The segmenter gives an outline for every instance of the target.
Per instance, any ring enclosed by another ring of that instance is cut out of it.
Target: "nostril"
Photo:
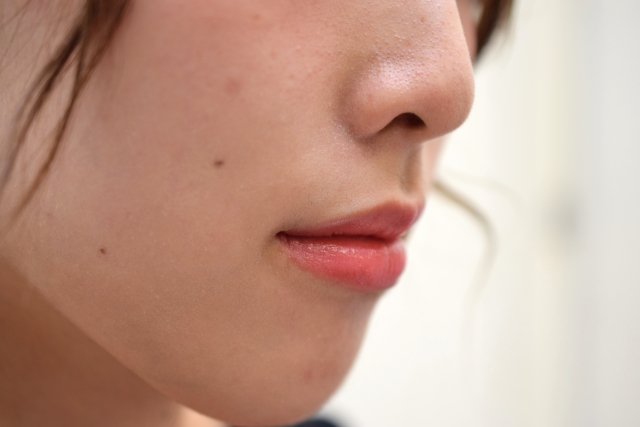
[[[406,128],[413,129],[426,128],[426,124],[420,117],[415,114],[411,113],[404,113],[397,116],[392,120],[387,127],[398,126]]]

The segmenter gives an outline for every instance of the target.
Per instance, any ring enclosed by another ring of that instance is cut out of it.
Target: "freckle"
[[[213,162],[213,166],[216,168],[221,168],[225,164],[224,160],[216,160]]]
[[[100,248],[99,252],[104,255],[106,255],[107,251],[106,248]]]
[[[225,82],[224,89],[225,93],[226,93],[231,96],[235,96],[236,95],[241,91],[242,85],[240,81],[236,79],[232,78],[230,78]]]
[[[313,381],[315,374],[314,376],[314,372],[313,368],[309,368],[305,370],[303,374],[303,380],[305,383],[309,383]]]

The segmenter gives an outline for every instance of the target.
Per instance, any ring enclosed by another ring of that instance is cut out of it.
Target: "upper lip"
[[[286,230],[281,233],[291,237],[335,237],[339,236],[350,237],[367,237],[385,240],[396,240],[404,234],[418,218],[422,210],[422,205],[405,204],[398,202],[390,202],[375,207],[343,218],[329,221],[307,227]]]

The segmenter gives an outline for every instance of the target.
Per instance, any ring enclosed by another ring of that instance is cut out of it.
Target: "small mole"
[[[213,166],[216,168],[221,168],[225,164],[224,160],[216,160],[213,162]]]
[[[315,375],[314,370],[313,368],[309,368],[305,370],[303,374],[303,379],[306,384],[311,383],[314,379]]]
[[[101,248],[99,251],[100,253],[104,255],[104,254],[108,253],[107,252],[106,248]]]
[[[224,89],[225,93],[231,96],[236,96],[241,92],[242,88],[242,82],[238,79],[232,78],[228,78],[224,85]]]

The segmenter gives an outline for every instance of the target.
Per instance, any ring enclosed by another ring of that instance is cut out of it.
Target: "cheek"
[[[368,318],[377,296],[366,298],[328,289],[324,283],[315,283],[304,273],[285,266],[272,248],[255,244],[256,236],[237,225],[238,219],[231,216],[210,215],[228,223],[227,231],[215,231],[205,226],[206,220],[193,217],[170,207],[122,199],[85,177],[84,184],[103,199],[100,204],[86,192],[79,198],[58,192],[53,203],[41,206],[46,213],[37,220],[38,241],[20,248],[39,269],[30,271],[30,278],[53,304],[93,339],[129,368],[169,396],[198,410],[241,425],[280,424],[313,412],[340,383],[355,356]],[[67,180],[62,173],[55,177],[68,188],[78,182],[77,177]],[[169,197],[165,203],[180,204],[175,198]],[[228,231],[237,228],[245,234],[235,235]]]
[[[364,297],[329,288],[283,262],[273,237],[285,211],[296,203],[307,203],[304,180],[327,184],[317,177],[326,166],[310,155],[310,137],[302,141],[293,126],[282,126],[299,108],[306,94],[293,91],[291,79],[273,79],[277,72],[255,73],[255,60],[274,67],[279,61],[264,58],[259,39],[249,41],[252,29],[241,23],[222,23],[246,45],[258,47],[235,57],[235,46],[197,43],[208,33],[205,27],[180,28],[186,22],[208,24],[202,16],[179,19],[172,32],[156,29],[164,2],[151,12],[141,1],[136,10],[156,18],[125,27],[114,53],[94,77],[65,150],[28,227],[35,238],[22,241],[19,251],[30,264],[21,266],[49,300],[81,329],[129,368],[173,398],[203,412],[243,425],[284,423],[314,411],[340,383],[353,359],[377,295]],[[308,169],[283,167],[289,159],[307,159]],[[207,55],[174,44],[179,39],[187,46],[200,46]],[[154,39],[145,38],[147,34],[161,35]]]

